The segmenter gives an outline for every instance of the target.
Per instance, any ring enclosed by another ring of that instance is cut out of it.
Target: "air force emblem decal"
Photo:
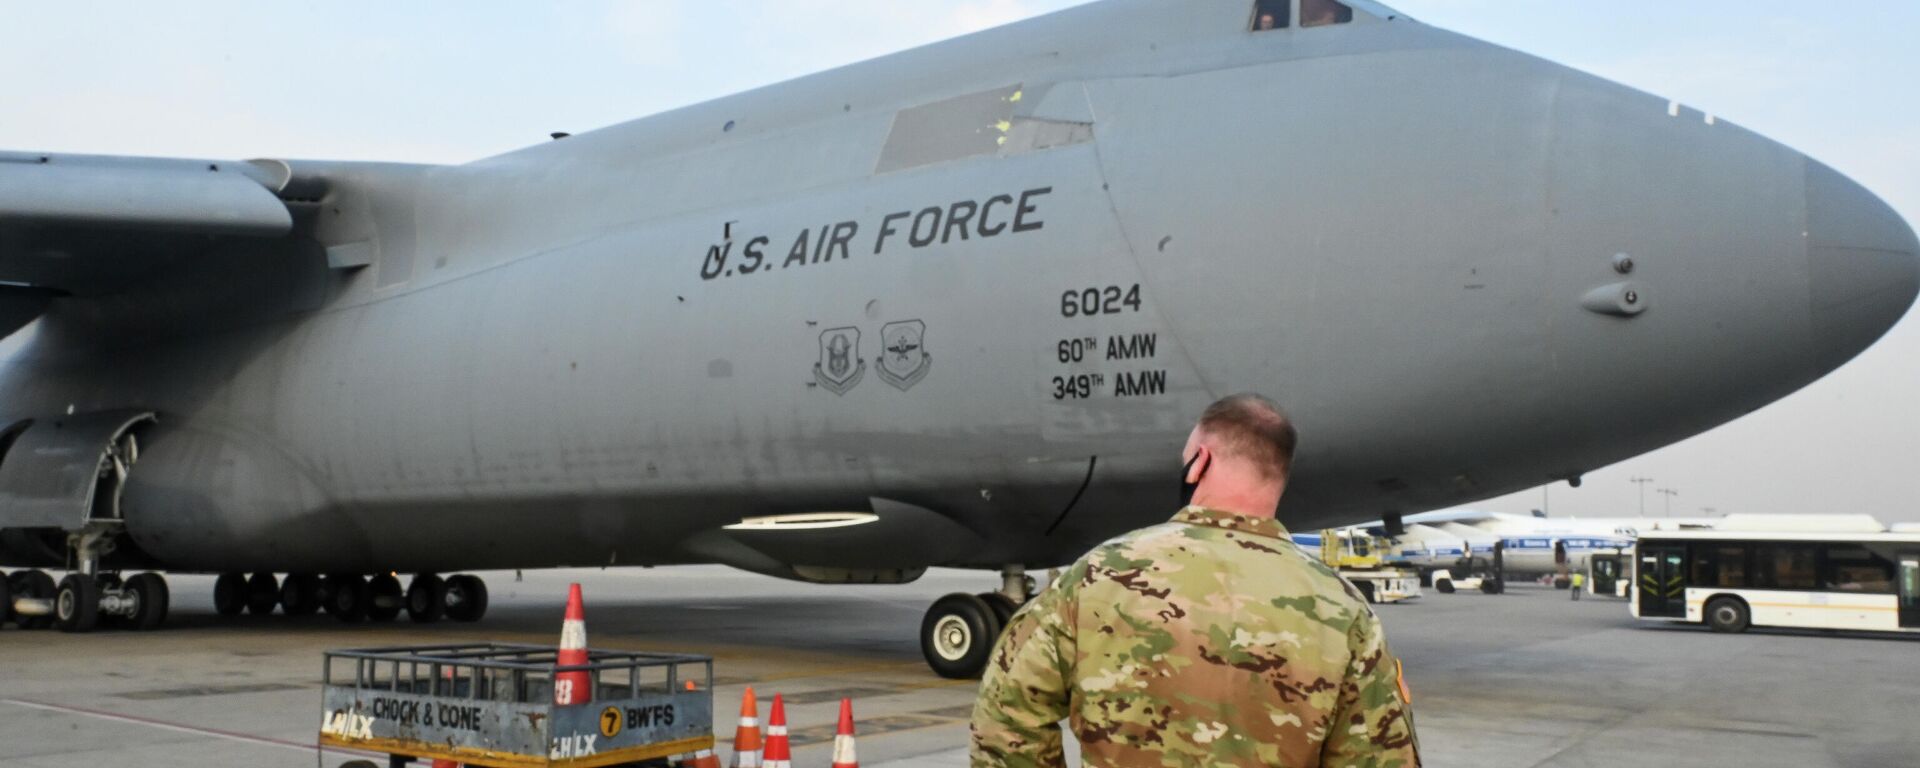
[[[925,323],[918,319],[887,324],[881,328],[881,355],[875,360],[876,373],[880,378],[901,391],[907,391],[925,378],[931,366],[931,356],[925,351]]]
[[[845,327],[826,330],[820,336],[820,360],[814,365],[814,376],[820,386],[842,396],[858,384],[863,377],[866,367],[866,362],[859,357],[860,332],[858,328]]]

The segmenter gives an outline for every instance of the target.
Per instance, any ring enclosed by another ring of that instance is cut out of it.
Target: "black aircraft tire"
[[[446,617],[461,622],[477,622],[485,616],[489,601],[488,592],[484,581],[476,576],[464,574],[450,577],[446,580],[447,598]]]
[[[367,614],[369,591],[367,583],[362,577],[351,575],[334,575],[327,578],[325,609],[340,621],[350,623],[364,620]]]
[[[394,620],[404,609],[406,604],[405,595],[397,578],[390,574],[380,574],[371,578],[368,585],[368,602],[366,611],[369,619],[378,622],[386,622]]]
[[[1010,597],[1000,592],[990,592],[977,595],[988,605],[995,619],[996,637],[1009,625],[1012,617],[1018,610],[1020,606]]]
[[[57,626],[62,632],[79,633],[91,632],[99,626],[99,616],[98,612],[101,589],[95,578],[91,576],[75,573],[67,576],[61,581],[55,599],[55,620]]]
[[[312,616],[323,607],[319,577],[311,574],[290,574],[281,581],[280,602],[282,611],[288,616]]]
[[[951,594],[937,600],[924,616],[920,632],[920,640],[924,658],[936,673],[947,679],[976,679],[983,673],[994,644],[997,628],[992,608],[978,596],[967,594]]]
[[[257,615],[271,615],[280,604],[280,583],[273,573],[262,572],[255,574],[246,581],[245,601],[248,612]]]
[[[22,597],[40,599],[53,599],[58,589],[51,577],[43,571],[35,570],[28,570],[14,573],[8,577],[11,591],[15,597]],[[22,629],[38,630],[53,627],[54,618],[49,615],[41,616],[15,616],[18,626]]]
[[[406,609],[411,622],[424,624],[436,623],[447,616],[447,584],[445,580],[433,574],[419,574],[414,577],[408,588],[406,598]]]
[[[217,614],[227,617],[237,616],[244,612],[247,606],[247,580],[245,575],[240,573],[223,573],[217,577],[214,587],[213,601]]]
[[[0,574],[0,628],[3,628],[5,624],[13,622],[14,618],[11,586],[6,576]]]
[[[1735,597],[1720,597],[1709,601],[1705,608],[1706,622],[1713,631],[1724,633],[1743,633],[1750,627],[1750,612],[1746,603]]]
[[[159,627],[164,621],[170,609],[170,594],[164,578],[154,573],[140,573],[129,579],[125,587],[135,595],[137,602],[135,613],[124,622],[128,628],[138,631],[148,631]]]

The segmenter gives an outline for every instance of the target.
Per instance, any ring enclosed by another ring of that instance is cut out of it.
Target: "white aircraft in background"
[[[1427,574],[1436,569],[1453,569],[1466,556],[1490,561],[1497,543],[1502,545],[1505,576],[1509,581],[1584,571],[1592,554],[1618,554],[1631,547],[1641,529],[1714,527],[1722,518],[1552,518],[1467,509],[1450,509],[1408,516],[1404,534],[1386,537],[1384,528],[1370,526],[1370,531],[1387,539],[1386,554],[1390,560],[1411,564]]]

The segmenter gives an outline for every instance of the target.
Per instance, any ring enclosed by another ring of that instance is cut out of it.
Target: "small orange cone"
[[[556,660],[556,666],[584,665],[589,664],[581,587],[577,582],[571,585],[565,611],[561,640]],[[591,673],[584,671],[558,672],[554,679],[554,703],[559,706],[583,705],[592,702]]]
[[[839,720],[832,753],[832,768],[858,768],[851,702],[849,698],[842,698]]]
[[[792,768],[791,751],[782,696],[776,693],[771,708],[767,728],[763,768]]]
[[[761,736],[757,714],[757,702],[753,689],[749,685],[744,692],[741,706],[739,723],[734,741],[735,756],[731,768],[759,768],[761,755]]]
[[[721,768],[720,762],[712,749],[700,749],[694,753],[690,760],[683,760],[682,765],[688,768]]]

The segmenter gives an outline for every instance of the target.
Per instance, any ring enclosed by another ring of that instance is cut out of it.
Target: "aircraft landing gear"
[[[77,633],[91,632],[104,624],[140,630],[152,629],[164,621],[171,600],[164,579],[157,574],[143,573],[125,581],[114,575],[99,572],[99,558],[113,550],[112,538],[118,531],[111,525],[92,524],[69,538],[79,569],[69,574],[47,595],[45,588],[51,579],[36,571],[29,577],[35,592],[52,598],[47,618],[62,632]]]
[[[1010,566],[1002,570],[1003,586],[1001,591],[973,595],[961,593],[947,595],[934,602],[923,618],[920,630],[920,639],[923,655],[930,667],[940,676],[951,679],[977,678],[983,673],[999,636],[1013,615],[1033,594],[1033,584],[1021,566]]]
[[[438,622],[447,615],[447,604],[448,590],[446,581],[434,574],[418,574],[412,580],[406,592],[406,610],[412,622],[425,624]]]
[[[484,581],[477,576],[462,574],[445,579],[446,599],[446,617],[459,622],[476,622],[483,618],[488,608],[488,592]]]
[[[20,629],[32,630],[50,628],[53,622],[52,609],[57,587],[53,579],[43,571],[27,570],[12,573],[6,578],[10,599],[6,608],[10,618]]]

